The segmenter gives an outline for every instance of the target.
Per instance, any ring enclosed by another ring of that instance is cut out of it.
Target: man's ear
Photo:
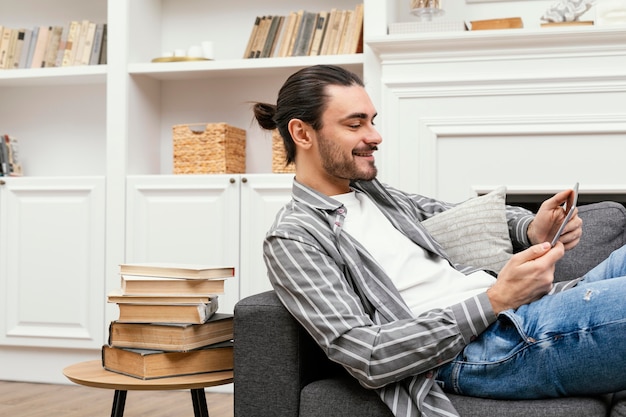
[[[299,119],[291,119],[288,125],[289,131],[296,146],[305,148],[309,148],[312,144],[312,130],[310,126],[305,122]]]

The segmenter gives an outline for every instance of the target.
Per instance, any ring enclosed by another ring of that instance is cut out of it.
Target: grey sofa
[[[243,299],[235,306],[234,319],[234,415],[238,417],[386,417],[393,416],[375,393],[363,388],[341,368],[328,360],[310,337],[283,307],[272,290]],[[530,416],[555,417],[590,417],[597,416],[626,417],[626,391],[613,395],[526,401],[501,401],[449,395],[461,415],[469,417],[513,417]],[[584,237],[575,249],[567,253],[557,266],[556,279],[581,275],[607,256],[612,250],[626,244],[626,211],[622,205],[614,202],[602,202],[579,207],[579,214],[583,220]]]

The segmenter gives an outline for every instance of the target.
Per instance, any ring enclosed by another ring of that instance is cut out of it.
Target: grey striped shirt
[[[485,292],[445,309],[433,310],[414,318],[389,278],[372,257],[359,243],[341,231],[347,211],[341,203],[293,180],[293,200],[280,211],[264,242],[264,256],[270,281],[284,305],[312,336],[331,360],[340,364],[365,387],[375,389],[396,416],[458,416],[457,412],[432,377],[438,366],[453,359],[469,342],[497,319]],[[403,192],[374,181],[356,182],[351,186],[367,194],[396,228],[429,252],[430,256],[447,258],[444,251],[419,222],[454,205],[436,200]],[[524,209],[507,206],[507,216],[511,238],[516,249],[528,247],[527,228],[534,215]],[[466,275],[477,270],[472,266],[452,265]]]

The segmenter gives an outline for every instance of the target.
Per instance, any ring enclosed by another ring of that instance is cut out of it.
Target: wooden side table
[[[144,380],[105,370],[102,366],[100,359],[75,364],[67,367],[63,370],[64,375],[71,381],[77,384],[98,388],[115,389],[111,417],[123,417],[127,390],[167,390],[190,389],[195,417],[209,417],[204,388],[233,382],[233,371],[225,371],[173,377]]]

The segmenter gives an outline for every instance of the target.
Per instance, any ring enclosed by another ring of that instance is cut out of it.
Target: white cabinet
[[[249,174],[243,175],[193,175],[129,176],[128,181],[127,239],[126,258],[128,262],[147,262],[151,261],[201,263],[235,266],[237,276],[228,280],[225,292],[219,299],[221,312],[232,312],[234,305],[241,297],[266,290],[270,288],[262,258],[262,240],[277,212],[291,197],[292,175]]]
[[[51,378],[53,367],[26,366],[24,361],[30,352],[42,352],[41,348],[60,349],[98,349],[103,343],[104,300],[103,295],[105,250],[104,177],[46,177],[0,178],[0,306],[0,379]]]

